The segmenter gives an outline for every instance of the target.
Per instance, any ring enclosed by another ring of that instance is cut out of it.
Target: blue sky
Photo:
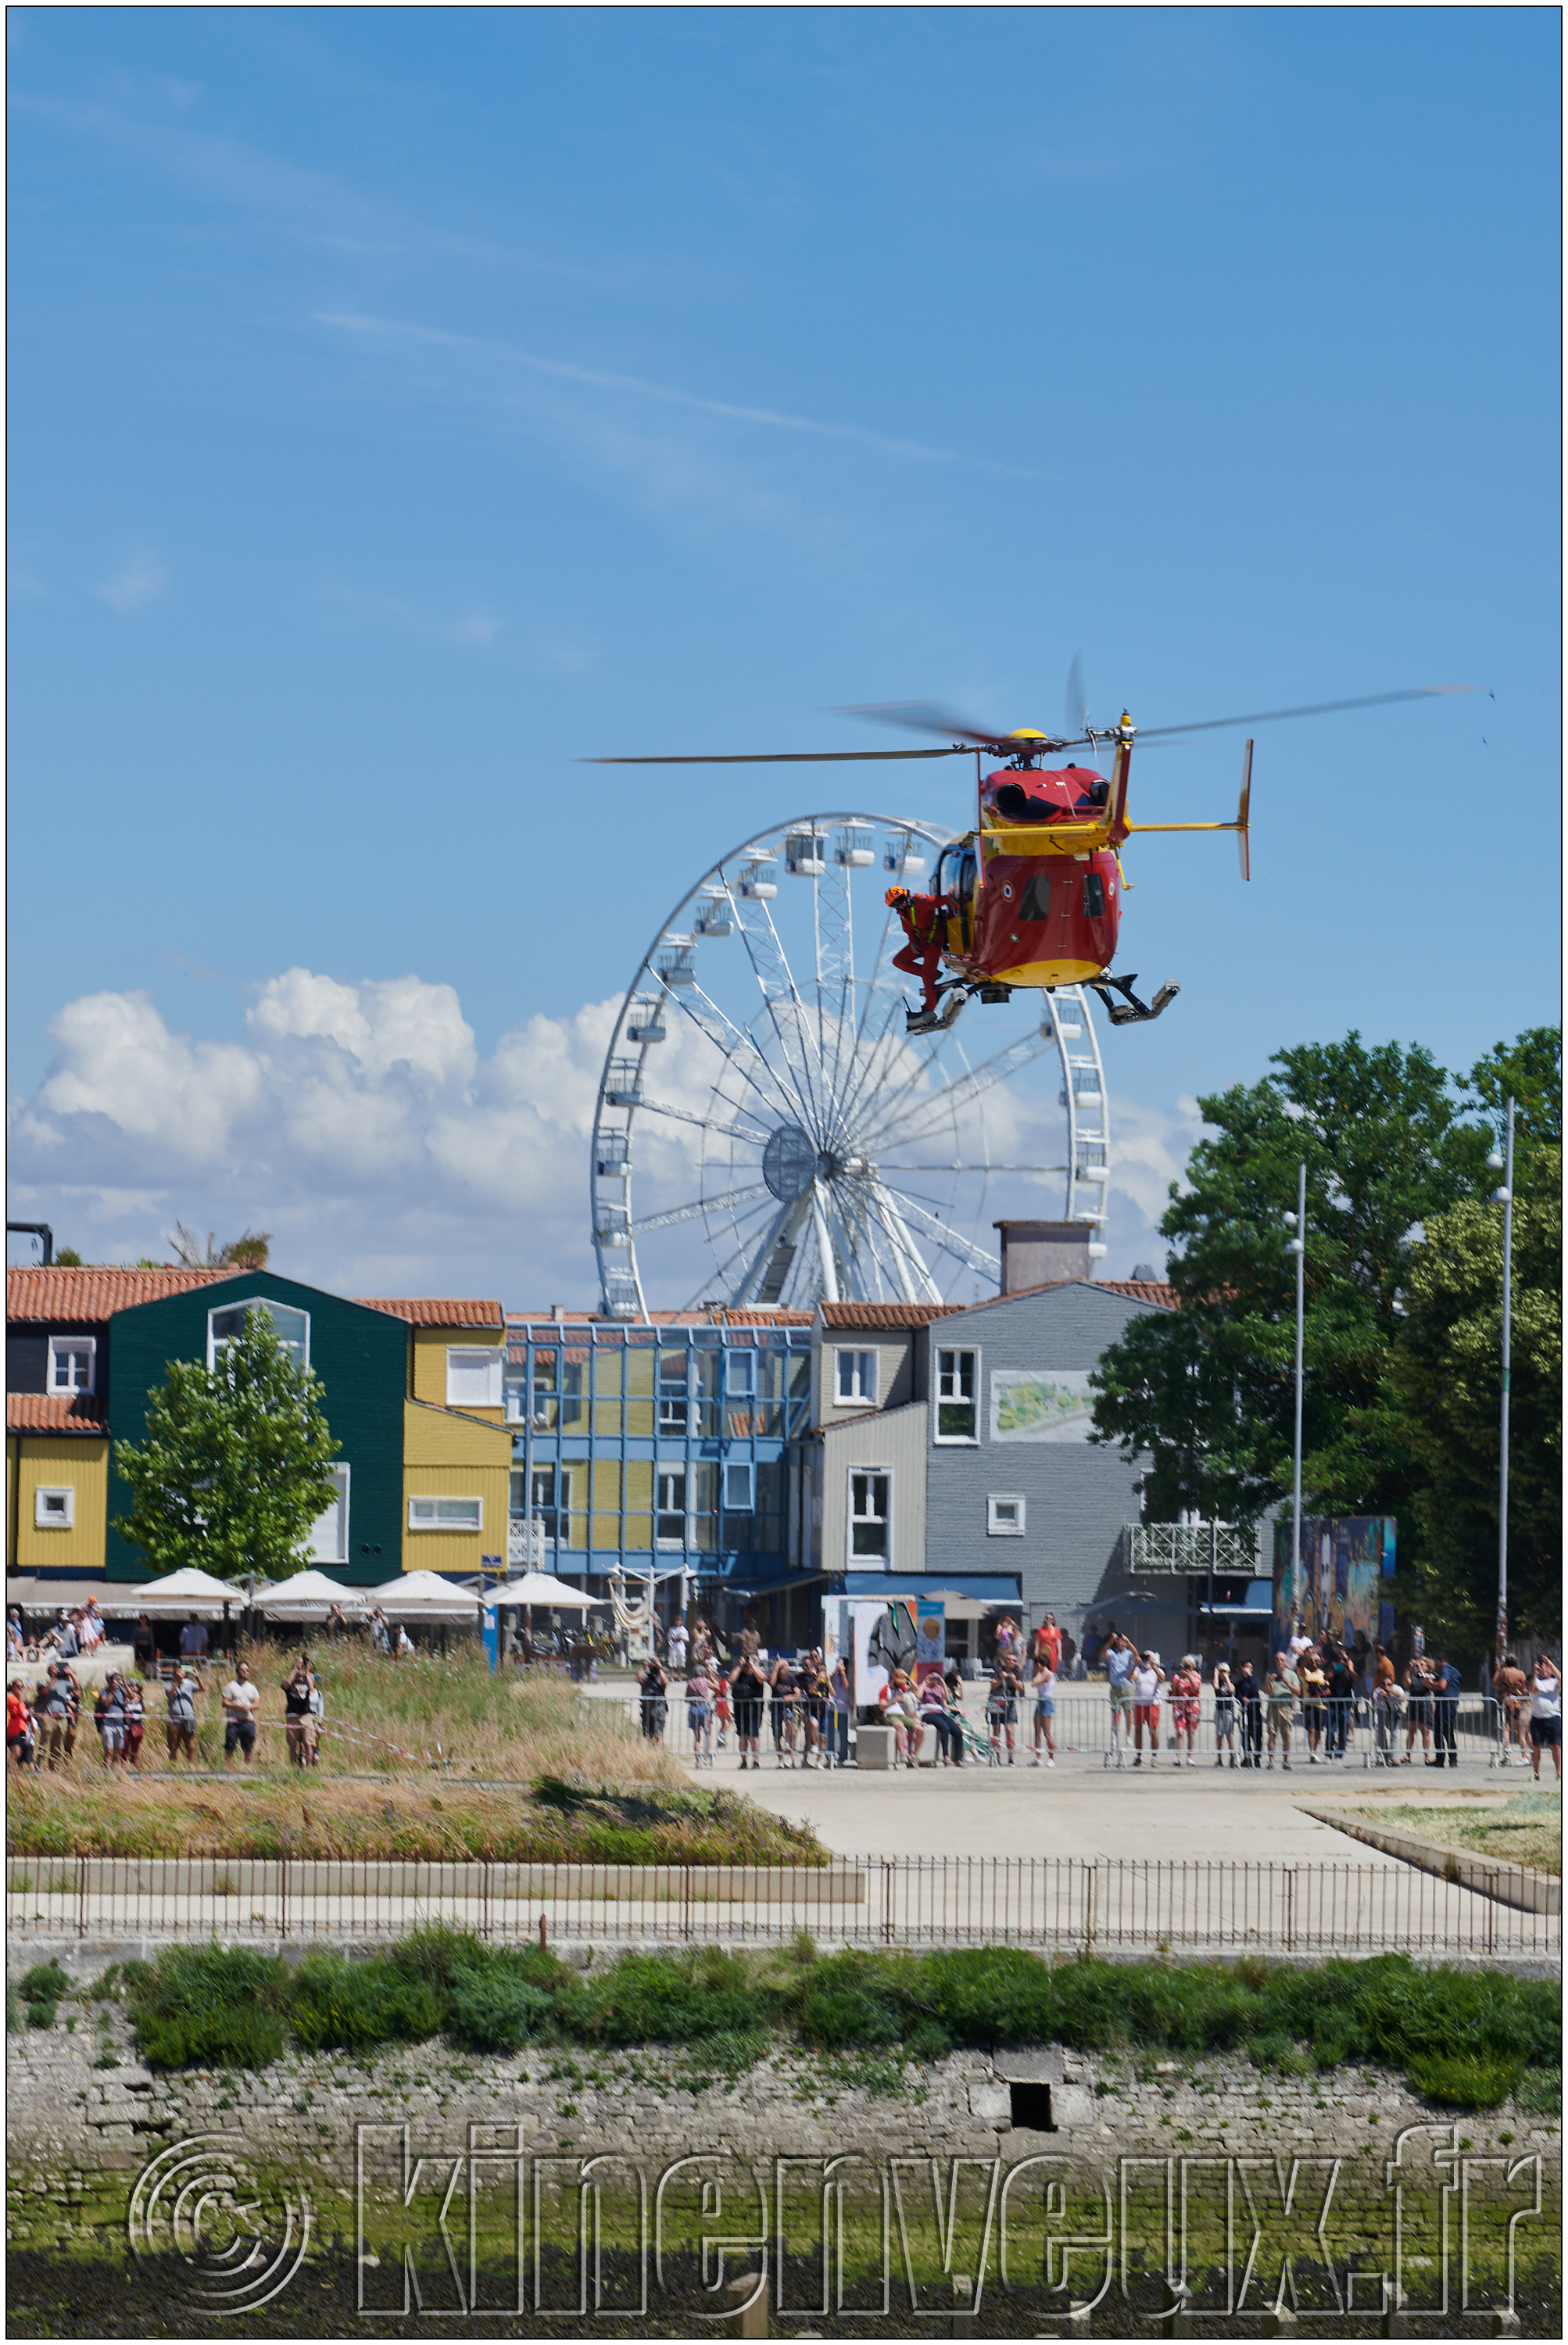
[[[1096,715],[1159,723],[1424,683],[1474,683],[1473,696],[1261,731],[1251,888],[1227,841],[1150,839],[1136,850],[1119,965],[1185,987],[1165,1020],[1106,1041],[1128,1160],[1106,1269],[1127,1269],[1191,1134],[1194,1095],[1257,1076],[1278,1044],[1362,1028],[1461,1065],[1557,1004],[1558,17],[1552,10],[40,10],[20,7],[10,27],[12,1203],[94,1254],[158,1253],[172,1221],[273,1226],[301,1275],[587,1299],[581,1131],[609,1011],[664,909],[721,849],[801,801],[766,772],[622,774],[576,765],[592,752],[856,746],[837,704],[936,695],[1003,725],[1060,722],[1068,660],[1082,653]],[[1145,757],[1134,811],[1150,818],[1232,811],[1240,736]],[[962,766],[864,768],[859,802],[960,825]]]

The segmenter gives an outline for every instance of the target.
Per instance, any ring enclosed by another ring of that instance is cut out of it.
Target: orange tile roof
[[[879,1302],[822,1303],[819,1307],[825,1328],[918,1328],[969,1306],[954,1304]]]
[[[1000,1303],[1014,1301],[1024,1295],[1037,1294],[1069,1284],[1085,1285],[1102,1291],[1122,1294],[1166,1309],[1174,1310],[1179,1307],[1179,1298],[1176,1287],[1164,1282],[1071,1279],[1050,1281],[985,1298],[981,1302],[962,1307],[972,1311],[993,1306]]]
[[[504,1325],[501,1304],[491,1299],[402,1298],[351,1298],[362,1306],[401,1317],[413,1325],[463,1327],[482,1326],[500,1328]]]
[[[7,1317],[13,1324],[46,1322],[76,1327],[107,1322],[116,1312],[218,1281],[248,1274],[232,1269],[210,1270],[51,1266],[11,1269],[7,1274]]]
[[[101,1396],[84,1395],[68,1396],[29,1393],[8,1393],[6,1396],[6,1424],[8,1432],[42,1431],[59,1433],[104,1434],[108,1430]]]

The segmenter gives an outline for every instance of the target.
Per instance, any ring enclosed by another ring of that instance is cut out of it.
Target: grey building
[[[1080,1645],[1087,1627],[1115,1620],[1142,1643],[1180,1651],[1189,1629],[1186,1580],[1129,1571],[1125,1528],[1140,1518],[1139,1464],[1089,1441],[1089,1373],[1135,1315],[1176,1308],[1174,1290],[1156,1279],[1110,1283],[1089,1278],[1088,1229],[1058,1225],[1007,1225],[1003,1277],[1045,1263],[1064,1274],[969,1307],[910,1304],[820,1304],[814,1322],[810,1564],[848,1596],[946,1591],[950,1651],[977,1652],[983,1623],[1005,1608],[1033,1625],[1049,1610]]]

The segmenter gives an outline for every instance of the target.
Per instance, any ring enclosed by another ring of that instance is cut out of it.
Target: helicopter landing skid
[[[1135,972],[1125,978],[1106,978],[1091,985],[1107,1010],[1112,1026],[1148,1021],[1159,1017],[1181,990],[1178,983],[1166,983],[1156,991],[1152,1004],[1145,1004],[1133,990],[1137,977]],[[1112,1000],[1113,992],[1120,993],[1125,998],[1118,1002]]]

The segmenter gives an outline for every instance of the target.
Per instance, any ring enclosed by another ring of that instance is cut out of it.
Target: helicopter
[[[1254,736],[1245,741],[1237,811],[1234,820],[1135,822],[1127,813],[1134,743],[1156,744],[1189,735],[1372,707],[1468,691],[1464,685],[1422,687],[1140,731],[1125,710],[1114,726],[1091,725],[1075,658],[1068,682],[1069,733],[1056,736],[1026,726],[1007,731],[972,723],[932,702],[861,705],[834,712],[938,735],[946,745],[936,748],[596,758],[586,762],[612,765],[709,765],[920,759],[973,755],[977,769],[973,827],[942,850],[929,897],[890,888],[886,900],[902,920],[908,942],[893,966],[922,979],[922,1005],[905,1013],[910,1034],[950,1027],[969,998],[1004,1003],[1015,990],[1087,985],[1099,996],[1115,1027],[1158,1019],[1181,989],[1167,980],[1146,1003],[1135,991],[1137,974],[1114,975],[1125,881],[1120,851],[1131,835],[1159,832],[1232,832],[1237,838],[1242,879],[1250,879],[1250,805]],[[1093,766],[1046,762],[1083,748],[1113,760],[1108,777]],[[1005,761],[986,771],[987,757]]]

